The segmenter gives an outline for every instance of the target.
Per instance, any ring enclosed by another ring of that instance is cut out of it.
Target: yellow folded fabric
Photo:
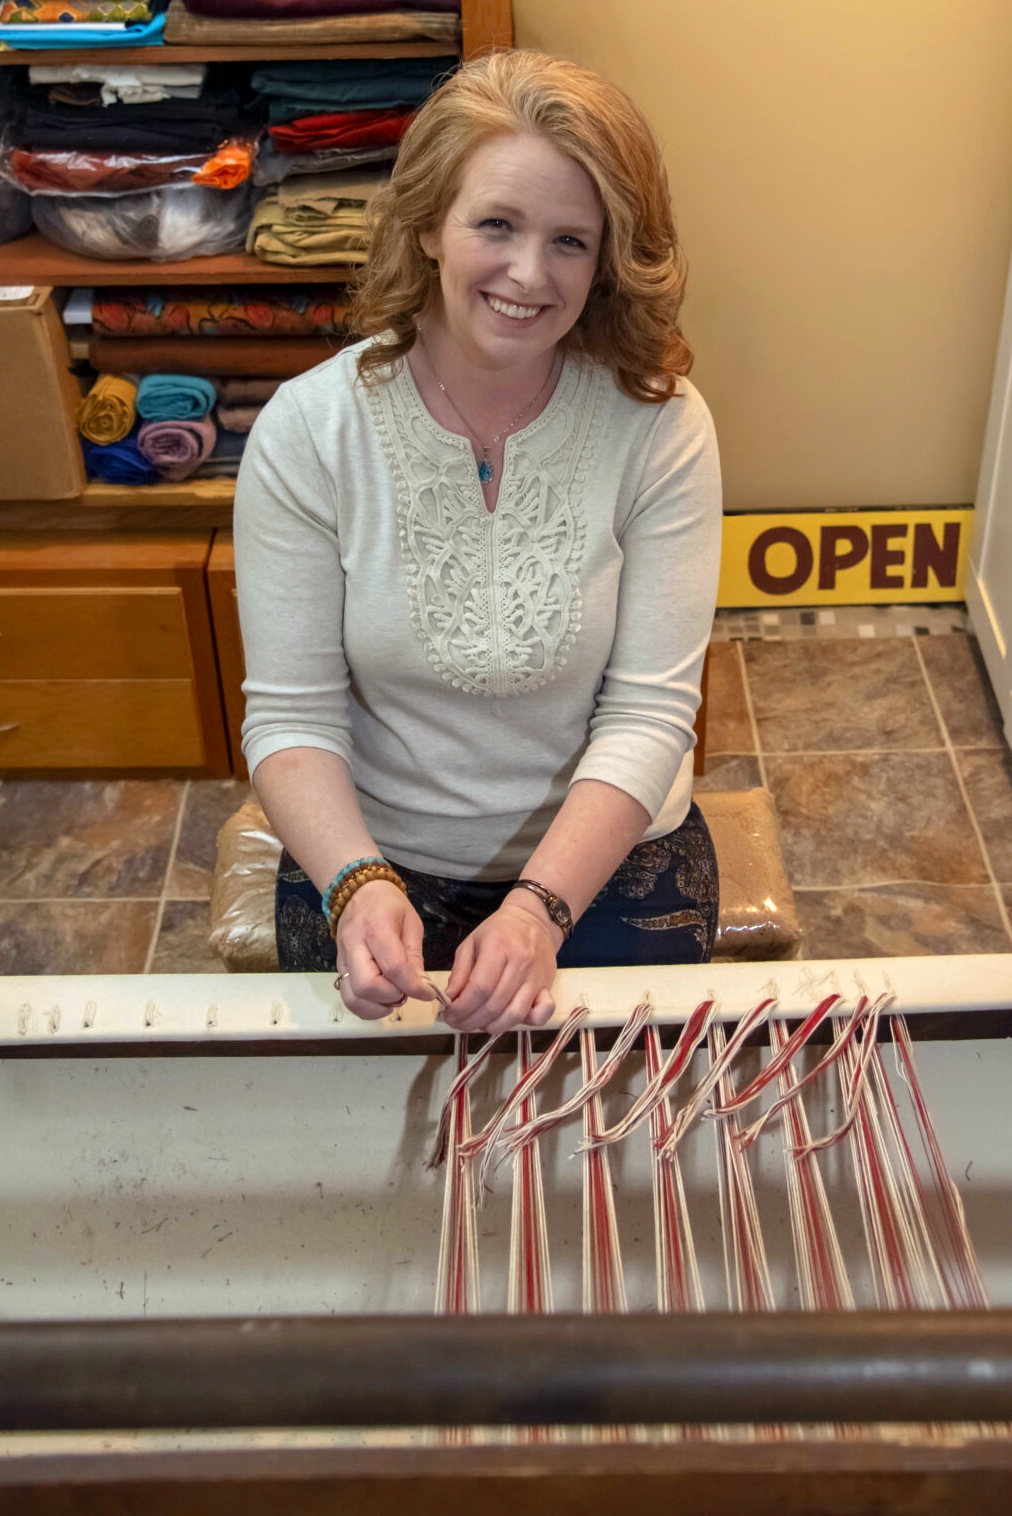
[[[365,207],[378,190],[390,182],[389,172],[340,171],[293,175],[281,181],[276,192],[280,206],[284,208],[303,206],[313,207],[326,212],[338,207],[349,206]]]
[[[84,437],[98,444],[107,444],[120,441],[130,433],[135,421],[137,386],[127,378],[115,375],[101,375],[81,404],[78,417],[78,427]]]
[[[369,238],[363,205],[340,205],[327,212],[308,205],[280,206],[277,191],[270,191],[256,206],[247,234],[246,249],[265,261],[287,264],[360,264],[366,262]]]

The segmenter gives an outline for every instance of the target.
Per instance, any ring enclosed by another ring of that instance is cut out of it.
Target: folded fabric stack
[[[246,336],[237,338],[161,337],[151,339],[94,337],[88,343],[87,354],[89,365],[99,373],[152,372],[171,366],[174,372],[213,377],[221,375],[288,378],[304,372],[333,356],[344,343],[340,337],[314,336],[293,337],[273,336],[260,341]]]
[[[209,415],[217,398],[214,386],[208,380],[184,375],[163,374],[145,376],[139,383],[137,394],[137,411],[144,421],[137,438],[138,449],[167,481],[180,482],[189,477],[212,452],[217,438],[217,428]]]
[[[181,286],[168,289],[99,289],[89,293],[88,361],[98,373],[150,373],[167,371],[202,376],[277,380],[299,374],[334,355],[347,340],[348,294],[344,284],[293,284],[285,286]]]
[[[217,439],[217,428],[210,414],[218,396],[213,384],[205,379],[181,375],[164,374],[144,376],[137,385],[127,376],[100,376],[82,404],[79,419],[88,474],[107,483],[149,483],[158,478],[177,483],[190,477],[211,454]]]
[[[459,0],[420,0],[426,7],[420,10],[394,0],[381,0],[381,5],[371,6],[359,0],[226,0],[206,9],[201,0],[170,0],[165,27],[166,43],[188,45],[275,44],[281,46],[304,43],[372,44],[411,41],[435,41],[451,49],[460,43]]]
[[[15,183],[0,183],[0,243],[5,243],[27,233],[32,227],[31,204],[29,196]],[[19,117],[22,106],[23,82],[18,76],[23,71],[9,68],[0,69],[0,137],[7,137],[11,124]]]
[[[291,176],[346,171],[388,163],[397,157],[397,143],[347,148],[334,148],[305,153],[280,152],[268,135],[261,141],[253,168],[253,184],[261,186],[276,184]]]
[[[95,289],[91,303],[91,330],[98,336],[147,338],[156,337],[186,338],[345,335],[348,310],[346,285],[304,285],[286,286],[183,286],[155,289],[113,287]]]
[[[210,457],[201,464],[195,475],[199,478],[236,478],[248,435],[260,412],[282,383],[281,379],[224,378],[217,381],[218,404],[216,413],[219,429],[217,443]]]
[[[10,182],[32,193],[34,225],[46,236],[75,253],[103,259],[177,259],[238,250],[244,243],[250,208],[248,186],[259,122],[250,105],[246,71],[197,65],[131,68],[88,62],[30,67],[30,84],[8,127],[0,172]]]
[[[277,188],[268,190],[257,204],[251,220],[246,243],[247,250],[268,262],[291,264],[360,264],[366,262],[369,240],[366,214],[368,202],[386,180],[384,174],[355,175],[342,173],[304,176],[283,180]]]
[[[455,55],[435,58],[347,59],[282,63],[255,70],[251,84],[266,110],[272,142],[283,152],[308,153],[331,148],[354,148],[396,145],[415,111],[444,77],[458,66]]]
[[[102,482],[131,484],[236,477],[247,437],[260,411],[285,378],[331,356],[346,338],[346,289],[343,284],[278,287],[180,287],[167,290],[114,288],[76,291],[66,307],[76,328],[90,318],[89,358],[100,373],[80,407],[78,423],[89,476]],[[178,354],[195,351],[199,356],[190,373]],[[98,361],[103,345],[107,357],[116,356],[119,367]],[[292,362],[292,349],[308,353]]]
[[[206,460],[201,463],[195,474],[195,478],[229,478],[233,479],[237,477],[246,440],[246,434],[223,429],[218,432],[216,444],[213,450]]]
[[[0,7],[0,42],[12,48],[32,50],[157,46],[162,43],[165,23],[165,0],[4,0]]]
[[[101,375],[81,404],[78,422],[88,477],[109,484],[146,485],[161,481],[180,482],[190,478],[236,478],[248,434],[265,403],[275,393],[282,380],[221,379],[215,382],[181,375],[149,375],[138,383],[126,375]]]
[[[30,65],[29,82],[33,85],[49,85],[49,101],[80,105],[147,104],[169,99],[198,99],[205,82],[207,64],[113,66],[84,62],[50,65]]]
[[[113,66],[98,66],[84,71],[89,79],[65,79],[58,87],[38,81],[29,89],[21,118],[16,127],[17,145],[28,148],[120,153],[178,154],[210,154],[226,139],[247,133],[256,122],[245,109],[241,84],[226,71],[186,69],[186,75],[197,80],[197,94],[161,93],[160,98],[140,100],[129,97],[143,90],[144,70],[120,70]],[[137,86],[131,91],[122,74],[133,75]],[[58,71],[47,67],[47,75]]]

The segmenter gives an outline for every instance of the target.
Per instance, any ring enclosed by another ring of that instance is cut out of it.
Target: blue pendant
[[[478,465],[478,475],[480,482],[484,485],[491,483],[494,477],[494,470],[486,455]]]

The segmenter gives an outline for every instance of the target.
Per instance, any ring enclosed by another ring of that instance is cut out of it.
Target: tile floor
[[[947,607],[905,607],[819,612],[721,613],[715,626],[710,678],[707,768],[697,787],[722,790],[766,783],[776,799],[786,865],[805,933],[807,958],[1012,951],[1012,757],[964,613]],[[250,793],[248,786],[231,781],[148,780],[61,782],[12,779],[0,782],[0,973],[222,971],[206,943],[216,830]]]

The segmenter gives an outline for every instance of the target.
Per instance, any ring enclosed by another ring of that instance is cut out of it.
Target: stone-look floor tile
[[[166,901],[156,948],[151,967],[153,973],[226,973],[224,962],[208,943],[209,923],[208,904],[202,901]]]
[[[997,879],[1003,883],[1012,883],[1012,753],[1004,746],[997,750],[962,750],[956,755],[974,814],[982,833],[992,868]]]
[[[214,781],[192,781],[186,799],[177,847],[167,890],[168,897],[178,900],[188,899],[202,900],[210,898],[216,852],[215,841],[221,825],[254,795],[251,786],[236,780]]]
[[[180,780],[76,781],[17,780],[5,783],[0,794],[0,899],[67,897],[152,896],[162,891],[182,788]]]
[[[893,638],[884,640],[852,640],[745,644],[743,654],[763,753],[917,748],[941,748],[943,740],[915,650],[908,639]]]
[[[930,683],[951,741],[957,747],[999,747],[1003,745],[1001,715],[980,655],[977,638],[967,635],[955,634],[918,639],[918,649],[924,661]]]
[[[708,753],[720,754],[754,753],[755,743],[747,708],[737,646],[731,642],[710,644],[706,717],[706,745]]]
[[[758,761],[752,754],[707,754],[705,774],[693,776],[693,788],[694,792],[735,790],[759,787],[762,783]]]
[[[870,885],[909,880],[931,883],[984,884],[990,880],[947,753],[900,753],[816,755],[766,758],[767,778],[775,799],[788,878],[794,888]]]
[[[10,975],[134,974],[143,972],[157,914],[156,901],[76,901],[0,902],[0,972]]]
[[[1012,939],[1005,930],[993,889],[985,886],[956,887],[940,885],[912,884],[861,889],[797,890],[794,898],[803,930],[802,949],[805,959],[937,955],[1012,952]]]

